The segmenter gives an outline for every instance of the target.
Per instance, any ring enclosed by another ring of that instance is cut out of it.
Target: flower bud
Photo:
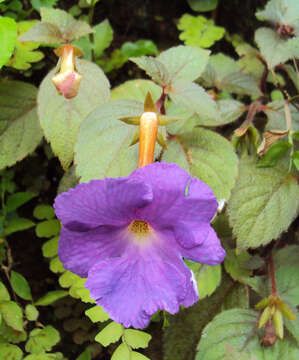
[[[78,94],[79,85],[81,81],[82,76],[75,71],[75,57],[82,55],[81,50],[71,45],[67,44],[62,46],[54,51],[56,55],[60,57],[60,69],[58,74],[54,75],[52,81],[56,87],[57,91],[65,97],[65,98],[70,99],[74,97]]]

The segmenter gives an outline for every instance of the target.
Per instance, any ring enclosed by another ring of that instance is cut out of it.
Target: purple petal
[[[193,261],[199,262],[205,264],[212,265],[216,265],[220,263],[224,260],[226,253],[224,249],[222,248],[221,243],[217,236],[217,235],[211,226],[208,235],[202,244],[191,249],[187,249],[181,246],[179,250],[182,256]]]
[[[94,265],[89,272],[85,286],[90,289],[91,296],[108,312],[111,318],[127,327],[143,328],[146,327],[150,320],[150,316],[159,309],[165,310],[173,314],[179,311],[180,305],[191,306],[198,298],[191,277],[191,273],[175,250],[164,246],[163,242],[159,241],[155,243],[147,244],[140,246],[130,246],[122,257],[109,259],[100,262]]]
[[[119,256],[121,255],[127,245],[122,235],[123,231],[117,228],[105,227],[100,227],[86,232],[79,232],[71,231],[65,228],[62,228],[59,241],[58,253],[60,261],[63,263],[64,268],[82,277],[87,277],[88,272],[93,265],[99,261],[112,257]]]
[[[129,222],[135,218],[136,209],[141,208],[152,201],[152,192],[149,186],[140,181],[129,178],[118,178],[116,179],[94,180],[88,183],[81,183],[75,188],[63,193],[56,198],[54,206],[56,215],[65,227],[70,230],[79,231],[85,231],[103,225],[108,225],[121,226]]]

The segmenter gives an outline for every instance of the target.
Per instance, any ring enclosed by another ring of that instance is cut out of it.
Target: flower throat
[[[133,221],[132,221],[129,227],[129,230],[134,234],[138,236],[144,236],[148,235],[151,231],[151,229],[148,223],[144,221],[140,220],[135,220]]]

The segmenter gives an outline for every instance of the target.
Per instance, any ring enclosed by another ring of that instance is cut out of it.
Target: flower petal
[[[220,240],[218,238],[216,233],[211,226],[208,235],[202,244],[189,249],[182,247],[179,249],[182,256],[193,261],[199,262],[205,264],[212,265],[216,265],[220,263],[224,260],[226,253],[224,249],[222,248]]]
[[[192,281],[192,276],[190,271],[177,253],[175,249],[169,249],[160,242],[153,244],[147,244],[143,247],[137,246],[131,246],[122,257],[102,261],[94,265],[89,272],[85,286],[90,289],[91,296],[108,312],[111,318],[127,327],[144,328],[149,323],[151,315],[159,309],[165,310],[173,314],[179,311],[180,305],[190,306],[198,299],[197,294]]]
[[[93,180],[88,183],[80,183],[77,187],[59,195],[55,200],[55,213],[64,226],[70,230],[79,231],[85,231],[103,225],[122,226],[135,218],[136,208],[140,208],[152,201],[152,192],[149,186],[140,181],[129,178],[108,179],[101,180]]]
[[[89,269],[96,263],[100,261],[111,257],[120,256],[127,245],[123,237],[123,229],[102,226],[85,232],[79,232],[71,231],[65,228],[62,228],[59,241],[58,254],[60,260],[63,264],[64,268],[82,277],[87,277]]]

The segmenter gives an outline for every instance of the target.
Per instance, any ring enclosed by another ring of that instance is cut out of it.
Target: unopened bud
[[[55,75],[52,79],[52,81],[56,87],[57,91],[65,97],[65,98],[70,99],[76,96],[78,93],[79,86],[82,79],[82,76],[75,71],[75,57],[82,55],[82,51],[71,45],[64,45],[54,51],[56,55],[60,57],[61,63],[59,73]]]
[[[283,325],[283,317],[281,311],[278,309],[276,309],[273,315],[273,320],[275,331],[277,335],[280,339],[283,339],[284,332]]]

